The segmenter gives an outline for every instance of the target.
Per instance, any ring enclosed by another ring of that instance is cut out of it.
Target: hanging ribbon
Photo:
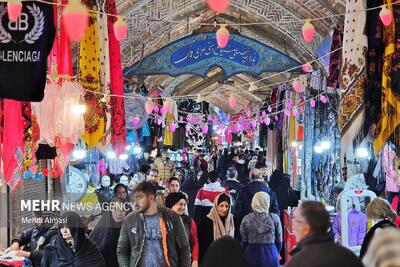
[[[92,13],[90,15],[88,28],[80,43],[80,59],[79,63],[81,72],[82,79],[81,84],[86,90],[85,99],[87,110],[84,116],[85,118],[85,132],[83,137],[89,148],[92,148],[99,143],[100,140],[103,136],[105,129],[105,114],[102,103],[100,100],[101,95],[92,93],[89,91],[100,92],[99,71],[99,59],[98,30],[96,14]]]
[[[110,59],[110,86],[112,94],[120,95],[124,95],[122,76],[121,57],[120,46],[119,42],[115,39],[114,30],[113,26],[117,18],[115,17],[108,16],[108,31],[109,47],[110,51],[109,55]],[[125,111],[124,103],[124,99],[121,97],[111,97],[111,102],[112,135],[111,140],[114,151],[118,154],[123,153],[126,143]],[[109,13],[115,15],[117,14],[115,0],[111,0],[108,2],[109,6]]]

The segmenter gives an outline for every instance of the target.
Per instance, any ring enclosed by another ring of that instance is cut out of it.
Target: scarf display
[[[267,213],[269,212],[270,202],[270,197],[268,193],[264,192],[257,192],[253,197],[251,205],[253,211],[260,213]]]
[[[99,55],[98,32],[97,14],[91,13],[89,17],[89,25],[84,36],[80,42],[80,57],[79,64],[82,78],[81,83],[86,92],[85,93],[85,102],[87,109],[86,113],[84,114],[85,120],[85,134],[84,132],[83,137],[89,148],[92,148],[98,144],[105,131],[105,114],[101,100],[102,96],[98,94],[89,91],[100,92],[100,82],[99,78],[100,72]]]
[[[222,221],[220,217],[216,208],[218,205],[218,200],[222,193],[215,198],[213,207],[211,209],[207,216],[207,217],[213,221],[213,232],[214,240],[216,240],[224,236],[228,235],[232,237],[234,237],[234,225],[233,216],[231,213],[231,206],[230,206],[228,214],[226,218],[225,219],[225,225]]]
[[[383,29],[384,27],[379,16],[379,9],[375,9],[367,11],[367,30],[368,40],[367,63],[367,80],[365,98],[365,111],[364,132],[368,132],[371,126],[379,122],[381,110],[382,77],[383,57],[384,50],[383,33]],[[383,4],[383,0],[370,0],[367,2],[368,8],[375,8]]]
[[[4,175],[6,182],[12,191],[15,191],[22,182],[22,173],[24,166],[24,136],[22,110],[21,102],[6,99],[1,101],[4,102],[3,116],[3,123],[4,123],[2,140],[3,146],[2,157],[3,163]]]
[[[352,13],[346,13],[345,18],[342,52],[342,65],[340,73],[341,75],[340,80],[341,94],[340,111],[339,124],[342,131],[342,150],[346,151],[347,147],[358,134],[361,128],[360,124],[354,121],[358,119],[362,121],[364,114],[364,92],[366,77],[365,64],[365,59],[367,43],[367,37],[364,33],[366,18],[366,0],[347,0],[346,6],[346,10],[360,10],[360,12]]]
[[[110,65],[109,54],[108,31],[107,16],[99,13],[97,15],[98,36],[99,52],[99,62],[101,62],[100,69],[100,81],[101,91],[109,96],[110,92]],[[111,110],[109,113],[108,110],[105,114],[105,132],[100,142],[97,146],[101,151],[106,151],[106,146],[111,143],[111,130],[112,126],[111,119]],[[97,4],[99,10],[107,13],[107,10],[102,8],[103,1],[98,1]],[[107,103],[102,103],[104,110],[107,109]],[[107,97],[105,101],[108,101]]]
[[[385,143],[390,137],[400,122],[400,115],[398,111],[400,110],[400,101],[397,101],[397,98],[393,91],[391,86],[392,66],[392,59],[395,52],[395,25],[393,22],[392,24],[384,28],[384,39],[385,45],[383,62],[382,83],[381,112],[381,119],[375,130],[374,153],[377,154],[383,147]],[[388,0],[384,2],[388,5],[388,9],[393,12],[392,0]]]
[[[113,25],[117,18],[116,17],[108,16],[108,35],[110,54],[109,52],[110,64],[110,83],[111,93],[117,95],[124,95],[122,75],[121,59],[120,44],[115,38],[114,29]],[[125,138],[126,140],[125,112],[124,99],[121,97],[112,97],[110,105],[111,105],[111,118],[112,122],[111,137],[111,141],[113,148],[117,153],[121,153],[124,151],[126,143]],[[108,1],[109,9],[109,13],[113,14],[117,14],[115,0]]]

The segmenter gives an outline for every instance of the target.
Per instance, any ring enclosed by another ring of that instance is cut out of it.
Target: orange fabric
[[[163,252],[166,262],[167,266],[171,266],[170,262],[169,261],[168,254],[167,237],[166,238],[167,232],[166,227],[163,219],[161,217],[160,220],[160,226],[162,237],[162,244]]]
[[[298,125],[297,137],[297,141],[304,141],[304,129],[303,125]]]

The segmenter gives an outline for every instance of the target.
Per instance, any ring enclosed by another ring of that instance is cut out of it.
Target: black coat
[[[58,232],[57,228],[49,225],[45,225],[43,226],[35,226],[24,231],[20,235],[18,239],[12,240],[12,243],[17,242],[19,243],[19,246],[25,246],[25,251],[31,252],[30,257],[34,267],[40,266],[44,253],[45,246],[55,241]]]
[[[187,176],[184,181],[180,188],[182,192],[186,193],[188,196],[188,205],[187,203],[188,208],[189,216],[193,218],[194,214],[194,205],[197,192],[202,186],[196,179],[195,177],[191,175],[192,176]]]
[[[201,264],[203,258],[214,239],[213,221],[207,217],[204,217],[197,225],[198,234],[199,250],[199,260]]]
[[[367,233],[363,241],[360,252],[360,258],[362,259],[366,253],[370,243],[375,233],[375,232],[378,228],[383,229],[381,228],[392,227],[396,227],[393,223],[388,220],[382,220],[373,226]]]
[[[354,253],[347,249],[334,243],[333,239],[327,234],[322,235],[316,235],[303,239],[291,253],[293,257],[285,267],[363,267],[362,262]]]
[[[286,174],[284,174],[280,171],[279,170],[275,170],[273,174],[272,174],[269,182],[269,186],[276,196],[280,212],[282,212],[290,206],[291,207],[296,207],[298,203],[298,199],[297,197],[290,186],[290,176]]]

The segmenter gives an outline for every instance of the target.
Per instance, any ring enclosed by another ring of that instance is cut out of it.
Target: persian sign
[[[255,75],[259,75],[263,72],[280,72],[301,65],[299,62],[276,50],[266,45],[247,37],[233,33],[228,44],[224,49],[219,48],[216,41],[214,31],[209,33],[195,34],[188,36],[171,43],[124,70],[124,76],[127,77],[143,75],[150,75],[165,74],[173,76],[177,76],[183,74],[194,74],[205,78],[207,73],[211,68],[218,66],[225,72],[225,79],[239,73],[250,73]]]

